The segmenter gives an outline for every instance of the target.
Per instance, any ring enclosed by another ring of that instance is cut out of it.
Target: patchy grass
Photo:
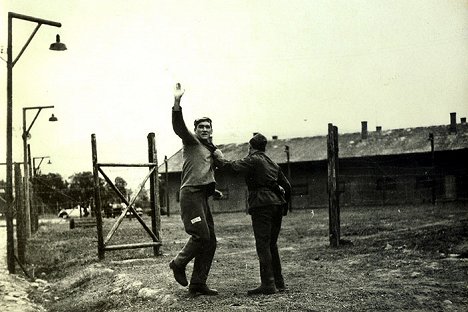
[[[344,207],[341,211],[341,236],[347,243],[338,248],[330,248],[328,238],[328,209],[294,211],[284,218],[279,244],[285,278],[289,291],[269,296],[246,297],[246,290],[259,284],[258,263],[249,216],[241,212],[214,215],[218,240],[218,247],[209,280],[209,285],[220,290],[220,296],[190,298],[186,289],[175,282],[167,264],[187,241],[179,216],[163,217],[161,235],[163,242],[160,256],[154,257],[151,248],[107,252],[105,261],[98,262],[96,232],[94,228],[70,230],[66,222],[43,224],[37,234],[29,241],[27,258],[30,264],[34,264],[36,275],[50,282],[51,287],[31,295],[50,311],[217,311],[394,311],[402,310],[421,311],[468,311],[468,264],[466,257],[468,250],[468,210],[466,205],[445,205],[441,206],[395,207]],[[149,237],[137,221],[126,219],[112,239],[113,244],[149,241]],[[108,232],[115,219],[105,219],[104,233]],[[190,263],[186,273],[192,272]]]

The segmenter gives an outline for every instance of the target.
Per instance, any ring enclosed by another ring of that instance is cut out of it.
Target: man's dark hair
[[[211,127],[212,127],[212,120],[208,117],[203,117],[196,119],[194,122],[194,127],[197,128],[198,124],[202,122],[207,122],[205,121],[209,122]]]

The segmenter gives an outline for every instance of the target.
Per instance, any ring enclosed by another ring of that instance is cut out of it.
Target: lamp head
[[[67,50],[67,49],[66,45],[60,42],[60,35],[57,34],[56,37],[56,42],[51,44],[49,49],[51,50],[58,51],[63,51]]]
[[[49,121],[53,122],[58,121],[57,117],[53,116],[55,115],[53,113],[49,119]]]

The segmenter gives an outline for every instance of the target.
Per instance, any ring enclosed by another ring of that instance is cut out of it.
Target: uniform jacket
[[[216,159],[217,166],[222,169],[242,173],[245,175],[245,179],[249,193],[248,198],[249,211],[258,207],[274,205],[285,205],[290,201],[291,191],[291,187],[289,182],[283,173],[279,165],[274,162],[262,151],[255,151],[242,159],[234,161],[230,161],[222,159]],[[280,191],[279,184],[285,191],[284,196]]]

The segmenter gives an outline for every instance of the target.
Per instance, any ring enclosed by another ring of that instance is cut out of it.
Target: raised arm
[[[185,144],[193,144],[197,143],[197,140],[191,132],[187,128],[183,118],[182,109],[180,105],[180,102],[185,90],[181,88],[180,83],[177,83],[174,90],[174,105],[172,109],[172,124],[174,132],[180,137]]]
[[[182,89],[180,83],[176,83],[176,85],[174,89],[174,108],[175,110],[179,110],[181,109],[180,104],[181,99],[185,91],[185,89]]]

